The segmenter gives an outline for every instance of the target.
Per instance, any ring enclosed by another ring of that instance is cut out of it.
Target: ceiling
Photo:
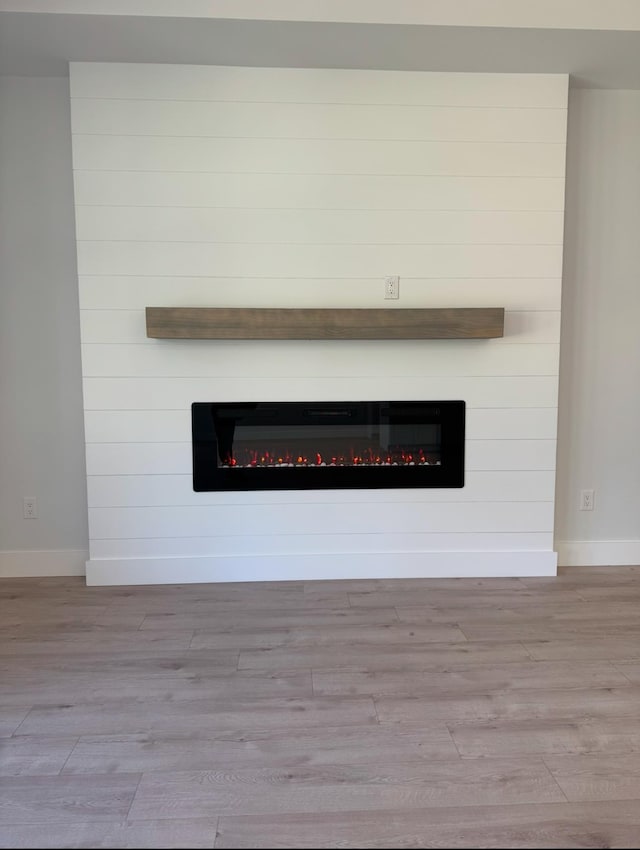
[[[225,18],[165,17],[83,14],[55,14],[0,11],[0,75],[68,75],[68,61],[100,61],[301,67],[317,67],[441,71],[548,73],[570,73],[572,86],[599,88],[640,89],[640,30],[620,30],[445,26],[378,23],[350,23],[311,21],[238,20]]]

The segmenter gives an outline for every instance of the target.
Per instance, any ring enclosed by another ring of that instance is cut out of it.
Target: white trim
[[[122,585],[174,583],[270,581],[341,579],[404,578],[556,576],[557,558],[555,552],[543,551],[459,551],[454,552],[382,553],[338,553],[330,555],[287,555],[98,559],[89,560],[86,565],[87,585]]]
[[[85,575],[85,563],[89,553],[85,550],[72,550],[28,550],[0,551],[0,578],[17,577],[64,576]]]
[[[559,541],[557,545],[559,565],[564,566],[615,566],[636,565],[640,564],[640,539],[628,540],[567,541]]]

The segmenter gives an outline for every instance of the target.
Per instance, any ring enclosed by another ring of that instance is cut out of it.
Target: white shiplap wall
[[[566,128],[567,78],[561,75],[501,75],[76,63],[70,68],[91,549],[87,581],[109,583],[377,576],[554,574],[556,560],[552,552]],[[321,492],[193,493],[190,474],[190,403],[198,400],[395,399],[466,399],[468,412],[465,489]],[[147,340],[143,313],[146,305],[375,307],[506,306],[505,338],[493,341],[279,341],[263,342]],[[400,301],[383,302],[383,278],[399,274]]]

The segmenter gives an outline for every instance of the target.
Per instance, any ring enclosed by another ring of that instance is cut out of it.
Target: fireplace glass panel
[[[464,458],[464,402],[371,402],[194,403],[192,407],[194,474],[194,490],[303,489],[338,487],[376,487],[463,486]]]

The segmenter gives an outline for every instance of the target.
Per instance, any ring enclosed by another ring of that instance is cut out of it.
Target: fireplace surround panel
[[[89,584],[117,584],[554,574],[553,534],[568,76],[549,74],[494,74],[71,62],[70,83],[88,493]],[[428,440],[421,443],[425,464],[383,457],[383,439],[331,465],[324,448],[284,446],[286,467],[262,466],[260,447],[244,440],[249,459],[224,469],[209,426],[192,440],[192,404],[270,399],[298,402],[352,399],[465,400],[466,425],[455,479],[445,484],[447,428],[442,428],[440,465]],[[504,307],[506,332],[496,339],[309,339],[151,339],[146,335],[145,306],[253,310],[382,310],[399,322],[402,310]],[[383,302],[384,275],[400,275],[400,302]],[[204,455],[204,482],[193,478],[193,454]]]

